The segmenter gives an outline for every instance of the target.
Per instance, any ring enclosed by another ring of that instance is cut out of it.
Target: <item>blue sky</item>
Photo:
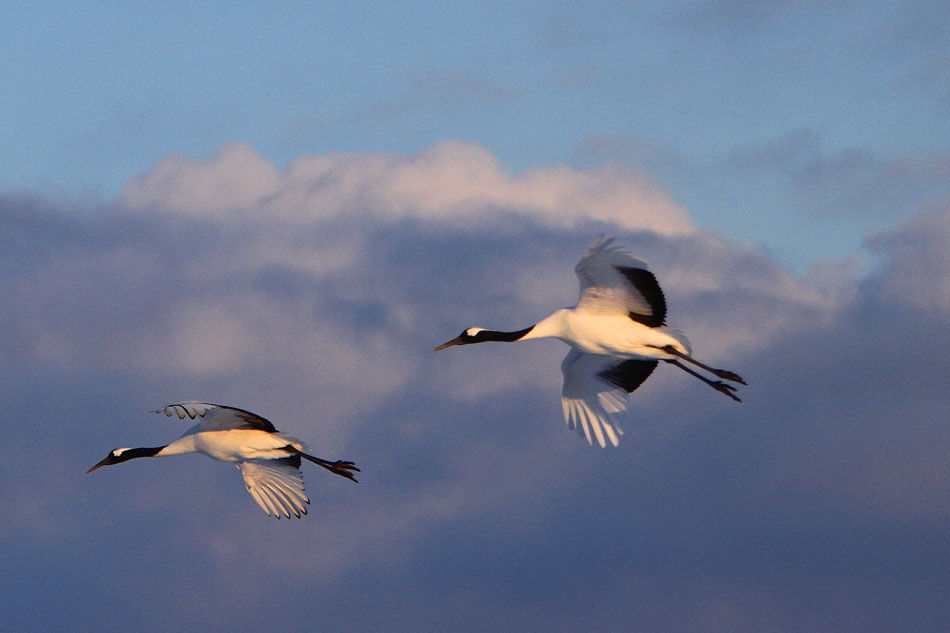
[[[943,2],[718,2],[485,3],[463,9],[432,3],[372,6],[353,3],[205,4],[16,3],[0,19],[0,82],[5,110],[0,123],[0,376],[4,398],[0,472],[0,592],[11,602],[4,621],[16,631],[207,630],[249,631],[314,624],[358,631],[946,631],[950,539],[946,359],[950,354],[950,80],[950,22]],[[593,449],[563,426],[559,402],[563,345],[553,340],[430,351],[468,326],[516,330],[577,299],[573,265],[598,232],[615,236],[654,270],[668,296],[670,323],[686,332],[698,357],[748,379],[740,405],[664,367],[633,395],[620,447]],[[114,446],[156,446],[177,438],[185,426],[147,411],[188,398],[232,404],[261,414],[326,458],[353,459],[363,470],[359,486],[306,469],[312,512],[303,521],[273,521],[256,508],[232,467],[199,457],[141,460],[82,475]]]
[[[0,185],[110,200],[128,180],[173,152],[205,159],[227,142],[244,141],[281,167],[301,156],[336,151],[414,153],[448,138],[478,143],[516,171],[553,164],[588,166],[618,160],[649,171],[709,229],[769,249],[801,271],[813,260],[855,250],[868,233],[912,213],[930,196],[947,192],[948,30],[944,3],[765,2],[743,3],[725,0],[709,3],[482,3],[465,9],[424,2],[369,6],[349,3],[283,3],[278,9],[255,3],[147,3],[118,7],[113,3],[20,3],[7,9],[0,30],[7,52],[0,61],[6,108],[0,127],[6,150],[0,166]],[[827,181],[845,181],[845,191],[826,186]]]

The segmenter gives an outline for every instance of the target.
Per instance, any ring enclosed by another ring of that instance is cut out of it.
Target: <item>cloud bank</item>
[[[583,170],[552,166],[515,175],[482,147],[445,142],[417,155],[325,154],[278,168],[244,144],[229,145],[209,161],[169,157],[130,184],[110,209],[66,209],[37,197],[0,197],[0,352],[5,389],[0,535],[6,545],[0,570],[13,630],[102,630],[116,624],[116,603],[139,630],[246,631],[318,621],[363,631],[755,630],[939,631],[950,621],[940,578],[947,566],[950,484],[944,367],[948,354],[950,204],[939,198],[908,220],[867,240],[876,267],[859,278],[838,262],[817,263],[809,277],[797,278],[762,253],[700,230],[681,206],[643,175],[614,166]],[[655,271],[668,295],[671,323],[687,332],[699,358],[740,372],[750,383],[739,406],[679,372],[659,370],[634,396],[619,449],[591,449],[561,422],[559,363],[567,349],[555,340],[430,352],[466,326],[518,329],[577,299],[573,266],[594,234],[614,233]],[[237,471],[206,459],[145,460],[81,475],[111,448],[168,442],[185,429],[145,411],[190,397],[247,407],[309,443],[320,457],[353,459],[364,470],[359,486],[308,469],[304,474],[313,507],[305,521],[277,522],[262,515],[242,489]]]
[[[467,225],[510,212],[553,227],[573,227],[585,221],[607,222],[628,230],[648,230],[667,235],[689,232],[692,228],[686,211],[642,174],[617,166],[585,171],[564,167],[537,168],[515,176],[486,149],[462,142],[444,142],[410,157],[379,154],[332,154],[300,158],[281,171],[246,144],[236,143],[224,147],[212,161],[194,161],[173,155],[128,185],[122,195],[122,203],[130,209],[161,210],[201,217],[235,215],[316,221],[356,214],[377,220],[402,218]]]

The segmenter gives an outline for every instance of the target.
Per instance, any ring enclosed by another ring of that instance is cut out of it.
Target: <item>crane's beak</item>
[[[463,337],[459,336],[435,348],[433,351],[439,351],[443,349],[461,344],[461,338]]]
[[[111,454],[85,472],[88,474],[96,470],[101,467],[112,464],[111,458]]]

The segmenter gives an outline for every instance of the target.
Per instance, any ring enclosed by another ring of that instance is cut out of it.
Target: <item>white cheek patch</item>
[[[132,450],[129,448],[119,448],[114,450],[113,451],[113,455],[116,457],[120,456],[120,455],[129,450]]]
[[[466,330],[465,333],[468,336],[474,336],[480,332],[485,330],[483,328],[473,327]]]

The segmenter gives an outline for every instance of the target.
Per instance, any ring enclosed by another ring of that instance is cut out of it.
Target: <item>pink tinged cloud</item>
[[[205,214],[215,214],[255,206],[280,187],[281,175],[274,165],[243,143],[232,143],[223,147],[214,159],[209,161],[190,160],[176,153],[168,156],[159,164],[127,185],[121,199],[132,208],[160,207],[164,209],[201,211]]]
[[[364,213],[385,218],[435,219],[459,226],[510,212],[550,226],[564,228],[591,221],[611,223],[622,229],[652,231],[662,235],[686,234],[695,230],[686,210],[643,174],[624,167],[609,165],[583,171],[566,166],[541,167],[516,175],[487,150],[472,144],[450,140],[413,155],[334,153],[300,158],[281,171],[246,144],[236,143],[224,146],[212,160],[198,161],[171,154],[153,169],[131,181],[122,194],[121,203],[136,211],[155,209],[192,216],[257,216],[302,220],[327,219],[338,216]]]

